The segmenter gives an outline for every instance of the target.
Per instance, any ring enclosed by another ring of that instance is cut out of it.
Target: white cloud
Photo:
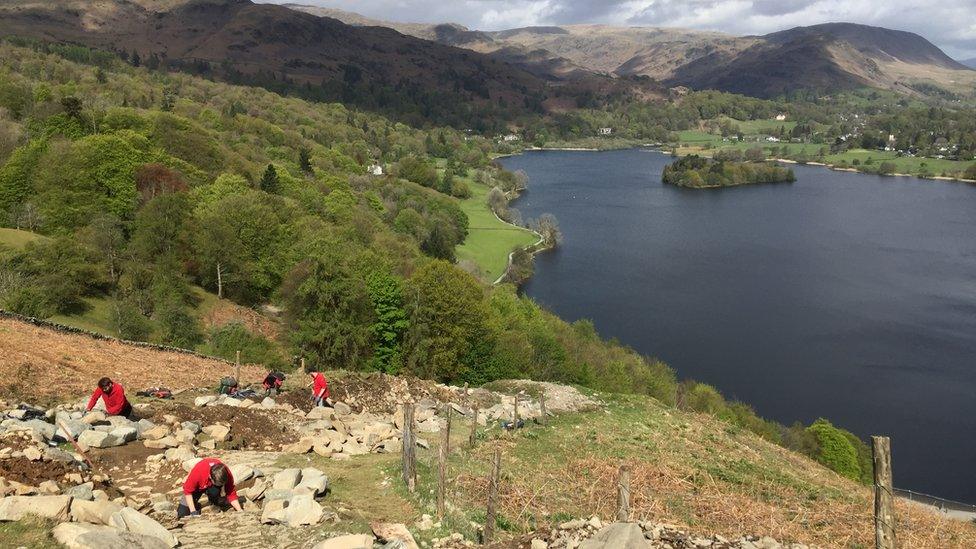
[[[352,11],[377,19],[427,23],[456,22],[475,29],[494,30],[524,26],[581,23],[676,26],[722,31],[737,34],[763,34],[796,26],[842,21],[889,27],[919,33],[955,57],[976,57],[976,0],[944,0],[921,2],[916,0],[770,0],[406,0],[262,0],[277,2],[302,2]]]

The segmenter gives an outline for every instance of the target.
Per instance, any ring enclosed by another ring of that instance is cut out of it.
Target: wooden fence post
[[[545,401],[545,393],[544,388],[540,393],[540,422],[543,426],[547,424],[547,411]]]
[[[630,485],[631,475],[629,466],[623,465],[619,468],[618,484],[617,488],[618,496],[617,522],[628,522],[630,513]]]
[[[889,437],[879,436],[872,436],[875,505],[874,506],[874,513],[876,540],[876,549],[896,549],[896,540],[894,524],[895,519],[894,514],[892,483],[892,475]]]
[[[448,404],[447,413],[446,424],[444,440],[444,444],[446,447],[446,451],[449,455],[450,451],[450,444],[452,424],[453,408]]]
[[[486,520],[483,537],[483,543],[487,544],[491,542],[493,537],[495,527],[496,515],[496,505],[498,496],[501,461],[501,448],[496,448],[494,454],[492,471],[489,480],[489,490],[486,515]]]
[[[241,364],[240,360],[241,356],[241,350],[236,351],[235,368],[235,377],[240,387],[241,381],[240,374]]]
[[[415,455],[416,443],[413,431],[414,409],[414,403],[408,402],[403,405],[403,411],[402,456],[403,480],[409,491],[413,493],[416,483],[416,476]]]
[[[517,428],[517,426],[520,417],[519,412],[519,395],[517,392],[514,397],[513,425],[513,429]]]
[[[471,430],[469,437],[469,445],[472,449],[475,446],[477,434],[478,424],[479,410],[476,406],[473,410],[473,414]]]
[[[446,473],[449,438],[449,430],[445,430],[442,442],[439,449],[438,470],[437,505],[437,512],[439,520],[443,519],[445,512]]]
[[[305,359],[303,356],[300,360],[300,365],[302,373],[307,373],[305,361]]]

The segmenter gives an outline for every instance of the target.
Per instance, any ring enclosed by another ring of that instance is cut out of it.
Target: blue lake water
[[[817,167],[796,166],[797,183],[702,190],[681,189],[661,184],[661,171],[673,158],[653,151],[630,150],[607,152],[533,152],[502,160],[507,169],[523,169],[530,177],[529,190],[514,205],[528,219],[550,212],[557,217],[565,239],[561,249],[537,257],[535,277],[524,287],[527,294],[567,320],[591,318],[600,332],[670,364],[680,375],[716,385],[728,397],[752,404],[761,415],[786,423],[809,422],[823,416],[865,438],[872,434],[891,435],[895,486],[976,503],[976,187],[959,183],[836,172]]]

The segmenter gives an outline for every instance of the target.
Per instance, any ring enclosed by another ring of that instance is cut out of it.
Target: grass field
[[[483,279],[489,282],[496,280],[507,268],[509,254],[516,249],[534,244],[539,238],[529,230],[510,225],[499,220],[490,210],[487,204],[487,197],[489,190],[486,186],[475,182],[469,177],[464,179],[472,191],[472,197],[460,201],[461,208],[469,218],[469,232],[465,242],[456,249],[458,260],[474,262],[477,266]]]
[[[5,246],[17,250],[21,249],[30,242],[44,238],[43,236],[27,231],[8,228],[0,228],[0,246]]]
[[[730,118],[723,117],[723,119],[728,120],[737,126],[744,135],[767,135],[776,131],[780,128],[784,128],[787,131],[791,131],[796,125],[796,121],[780,121],[773,119],[750,120],[742,121]]]

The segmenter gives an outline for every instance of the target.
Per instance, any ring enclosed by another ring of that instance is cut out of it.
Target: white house
[[[378,164],[374,164],[367,167],[367,172],[371,175],[377,176],[381,176],[384,174],[383,167]]]
[[[598,134],[603,136],[607,136],[612,135],[613,129],[609,127],[603,127],[598,129]]]
[[[775,120],[780,121],[784,121],[787,119],[787,115],[785,113],[781,113],[776,115]]]
[[[515,134],[508,134],[502,137],[503,141],[508,142],[510,142],[519,141],[521,137]]]

